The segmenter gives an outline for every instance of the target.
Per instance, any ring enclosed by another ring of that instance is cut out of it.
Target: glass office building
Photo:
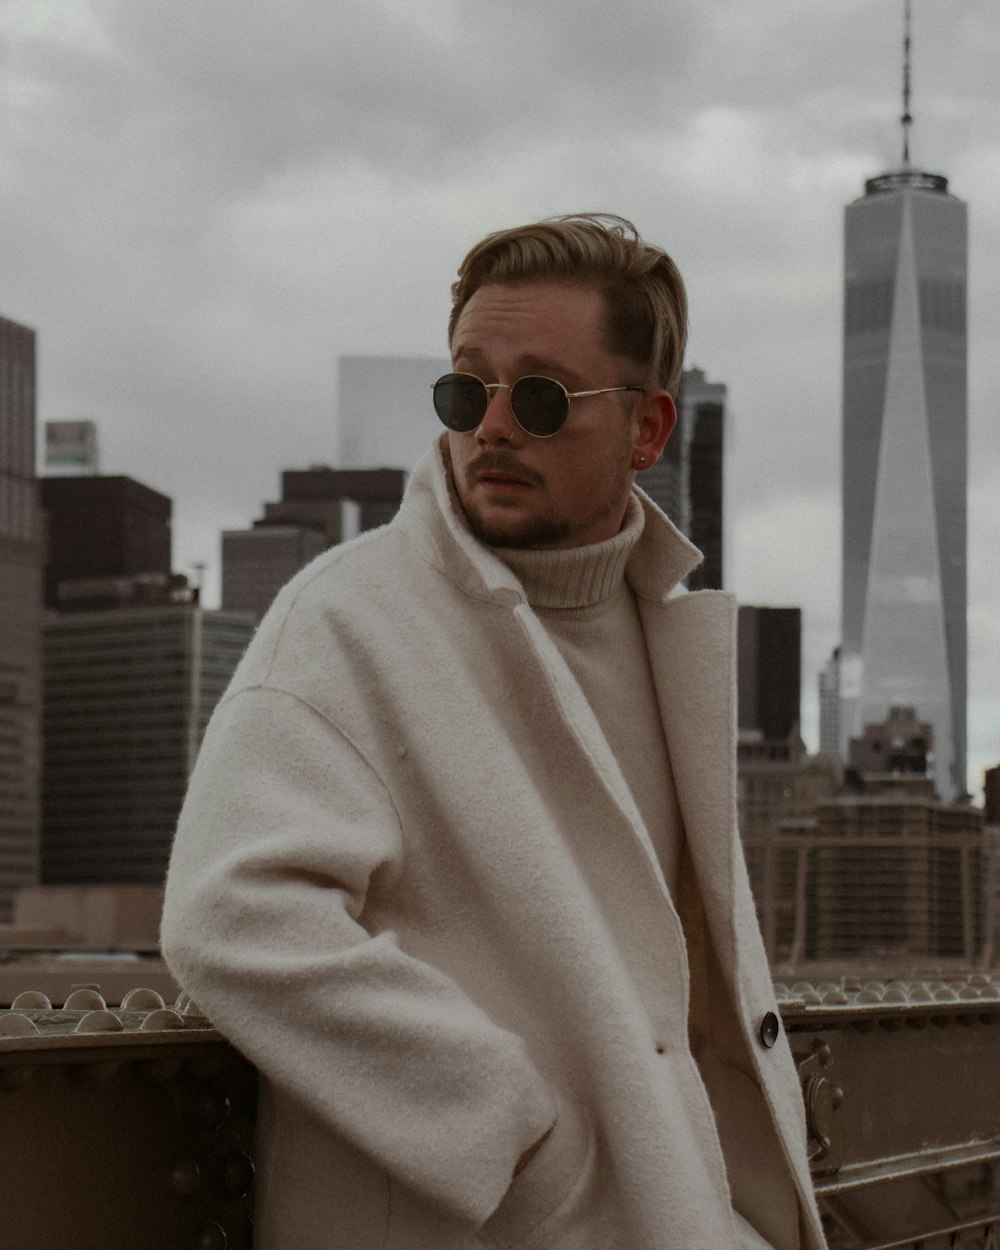
[[[155,607],[79,612],[51,617],[44,625],[44,750],[42,824],[42,881],[47,884],[161,884],[165,875],[174,828],[204,729],[255,628],[249,614],[208,611],[190,603]]]
[[[842,570],[841,749],[846,759],[850,739],[862,736],[865,725],[884,722],[893,707],[910,706],[934,731],[933,775],[938,793],[947,802],[964,792],[966,763],[966,495],[967,473],[966,322],[967,221],[965,204],[949,193],[947,179],[907,167],[867,181],[864,196],[846,208],[842,460],[843,558]]]
[[[14,891],[38,881],[40,723],[41,709],[39,632],[41,623],[43,550],[35,469],[35,331],[0,316],[0,922],[10,921]]]

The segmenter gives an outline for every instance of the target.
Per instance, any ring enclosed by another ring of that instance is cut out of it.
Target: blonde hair
[[[453,305],[449,325],[449,344],[462,309],[478,288],[489,283],[552,282],[591,286],[603,292],[606,310],[605,336],[609,351],[638,363],[646,372],[645,385],[674,393],[682,371],[687,332],[687,299],[683,281],[672,259],[662,249],[643,242],[632,222],[611,214],[572,214],[489,234],[465,256],[451,289]]]

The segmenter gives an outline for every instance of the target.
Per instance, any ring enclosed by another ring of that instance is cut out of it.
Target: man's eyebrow
[[[517,358],[517,368],[518,376],[525,376],[539,374],[568,382],[571,387],[582,388],[586,385],[586,380],[566,365],[547,358],[529,354]],[[454,354],[454,359],[461,359],[485,367],[486,357],[482,350],[474,346],[459,345]]]
[[[485,363],[485,358],[483,352],[479,349],[473,346],[458,346],[453,354],[455,358],[463,358],[478,363]]]
[[[564,364],[547,358],[529,355],[519,358],[519,365],[527,370],[569,382],[571,386],[579,388],[583,386],[583,377]]]

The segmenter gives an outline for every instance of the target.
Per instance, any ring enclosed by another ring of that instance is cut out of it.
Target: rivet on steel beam
[[[21,991],[13,1000],[10,1007],[14,1010],[52,1010],[52,1004],[47,995],[39,991],[29,991]]]
[[[197,1163],[189,1157],[183,1157],[174,1164],[171,1173],[171,1185],[174,1191],[179,1197],[186,1198],[192,1197],[198,1192],[200,1185],[200,1173]]]
[[[210,1090],[203,1092],[194,1103],[191,1108],[192,1118],[205,1128],[214,1128],[223,1122],[229,1114],[230,1108],[230,1101],[221,1090]]]
[[[75,1032],[79,1033],[102,1032],[117,1032],[122,1031],[124,1027],[120,1018],[112,1012],[105,1009],[95,1009],[87,1012],[76,1025]]]
[[[118,1061],[106,1061],[108,1062],[85,1063],[77,1066],[76,1075],[82,1080],[90,1084],[107,1084],[117,1078],[122,1069],[122,1063]]]
[[[135,1011],[151,1011],[161,1009],[165,1006],[162,996],[154,990],[146,988],[134,988],[126,993],[120,1004],[122,1010]]]
[[[21,1014],[13,1009],[0,1015],[0,1037],[29,1037],[38,1036],[40,1032],[35,1023],[27,1016]]]
[[[925,1014],[914,1015],[916,1014],[908,1014],[906,1018],[906,1027],[911,1030],[918,1031],[927,1030],[931,1019]]]
[[[162,1008],[157,1010],[150,1011],[143,1020],[139,1027],[139,1031],[145,1032],[183,1029],[187,1027],[185,1019],[174,1010],[167,1008]]]
[[[194,1055],[188,1062],[188,1069],[195,1080],[202,1082],[210,1080],[220,1075],[224,1066],[224,1060],[221,1054]]]
[[[158,1084],[164,1083],[174,1078],[179,1072],[183,1063],[183,1058],[179,1056],[169,1056],[153,1060],[144,1060],[135,1064],[136,1070],[147,1079]]]
[[[74,990],[66,998],[63,1005],[63,1010],[74,1011],[78,1010],[89,1011],[97,1011],[106,1010],[107,1004],[104,998],[97,990],[87,987],[82,987]]]
[[[0,1067],[0,1090],[12,1091],[21,1088],[26,1085],[33,1075],[34,1069],[29,1066],[21,1065],[19,1066]]]
[[[222,1178],[223,1186],[227,1195],[231,1197],[241,1197],[248,1193],[253,1183],[254,1175],[254,1168],[250,1159],[241,1152],[235,1152],[224,1162]]]
[[[228,1243],[228,1237],[224,1229],[215,1222],[204,1227],[198,1240],[198,1250],[226,1250]]]
[[[205,1018],[203,1013],[197,1004],[185,990],[178,997],[173,1005],[175,1010],[187,1017]]]

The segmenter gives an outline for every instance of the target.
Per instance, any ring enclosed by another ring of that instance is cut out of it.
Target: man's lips
[[[489,486],[512,487],[528,488],[529,484],[524,480],[509,474],[492,471],[483,471],[477,477],[478,482]]]
[[[471,487],[478,484],[488,487],[510,489],[525,489],[543,484],[540,474],[520,464],[516,460],[501,452],[486,452],[477,457],[467,465],[465,471],[467,484]]]

